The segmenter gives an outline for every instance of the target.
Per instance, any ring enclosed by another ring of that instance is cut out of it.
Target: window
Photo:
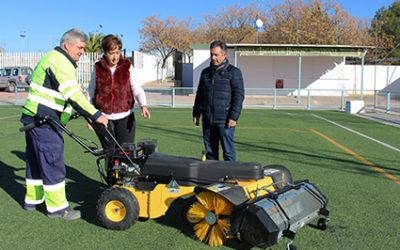
[[[6,69],[2,72],[4,73],[3,76],[10,76],[11,74],[11,69]]]
[[[136,65],[134,65],[138,68],[143,68],[143,57],[144,57],[142,53],[137,53],[136,56],[137,54],[136,61]]]
[[[21,71],[21,75],[31,75],[32,73],[32,72],[31,68],[22,68]]]
[[[12,74],[13,76],[17,76],[18,75],[18,71],[20,71],[16,68],[14,68]]]

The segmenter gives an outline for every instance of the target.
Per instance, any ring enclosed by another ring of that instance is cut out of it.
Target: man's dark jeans
[[[203,121],[202,128],[203,126],[203,136],[204,144],[207,150],[206,158],[212,160],[219,160],[219,141],[222,147],[223,153],[223,157],[225,161],[236,161],[236,156],[234,144],[234,137],[235,127],[227,129],[225,124],[214,124],[212,125]]]

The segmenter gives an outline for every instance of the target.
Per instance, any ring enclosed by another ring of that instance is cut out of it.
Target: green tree
[[[283,0],[276,4],[271,4],[271,8],[264,17],[265,20],[269,20],[265,31],[261,36],[261,41],[265,43],[279,43],[302,44],[327,44],[350,45],[371,45],[371,39],[367,32],[367,22],[351,16],[344,10],[343,6],[338,4],[335,0]]]
[[[189,17],[185,20],[178,20],[174,17],[171,16],[164,20],[159,19],[160,16],[154,15],[141,21],[143,27],[138,30],[142,39],[140,42],[140,50],[143,52],[159,54],[162,58],[162,68],[165,68],[167,59],[177,51],[181,51],[186,54],[190,53],[190,44],[193,43],[196,36],[192,31],[196,27],[191,17]]]
[[[89,41],[86,43],[85,52],[95,52],[100,53],[102,52],[101,43],[102,38],[103,40],[104,34],[102,33],[98,33],[96,34],[89,32]]]
[[[227,43],[255,43],[256,33],[256,28],[255,23],[258,17],[264,15],[264,11],[261,6],[254,3],[252,3],[245,6],[235,4],[226,8],[227,7],[222,7],[220,11],[214,15],[204,15],[203,29],[207,32],[205,35],[208,41],[219,40],[225,41]]]
[[[371,23],[370,32],[371,36],[375,37],[375,42],[377,46],[377,52],[378,58],[383,58],[387,55],[387,58],[400,58],[400,49],[398,46],[400,42],[400,36],[399,32],[400,28],[400,1],[394,1],[393,4],[386,9],[385,7],[380,8],[376,13]]]

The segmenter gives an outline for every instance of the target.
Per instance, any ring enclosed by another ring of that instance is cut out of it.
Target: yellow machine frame
[[[170,188],[165,184],[158,184],[152,191],[148,191],[139,190],[133,187],[119,186],[128,190],[134,194],[139,204],[140,209],[139,213],[139,217],[154,219],[160,217],[165,214],[169,207],[175,199],[187,195],[194,195],[194,187],[181,186],[178,188]]]
[[[158,184],[153,190],[149,191],[138,190],[137,188],[122,186],[118,186],[128,190],[135,196],[139,204],[140,209],[139,213],[139,217],[154,219],[160,217],[166,213],[173,201],[180,197],[188,195],[194,195],[195,186],[180,186],[176,188],[171,188],[166,184]],[[247,199],[251,200],[260,196],[268,194],[268,191],[274,191],[273,180],[271,176],[265,176],[262,180],[228,180],[227,183],[235,183],[240,186],[246,191]],[[207,189],[213,192],[218,191],[215,186],[212,186]]]

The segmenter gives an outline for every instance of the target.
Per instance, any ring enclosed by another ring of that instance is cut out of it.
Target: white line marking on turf
[[[12,115],[14,116],[10,116],[0,117],[0,120],[6,119],[19,117],[21,115]]]
[[[394,150],[400,152],[400,149],[385,143],[373,138],[363,134],[359,132],[346,127],[342,125],[332,121],[320,116],[313,114],[311,115],[313,116],[326,121],[342,128],[356,134],[373,141],[378,143],[386,147]]]

